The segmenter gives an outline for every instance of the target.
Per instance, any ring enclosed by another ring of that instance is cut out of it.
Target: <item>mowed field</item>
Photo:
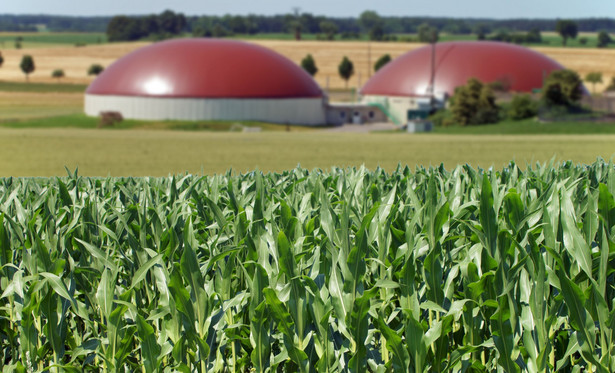
[[[187,172],[194,174],[222,174],[228,171],[246,172],[258,169],[267,172],[280,172],[300,166],[309,169],[339,167],[359,167],[363,164],[370,169],[381,167],[390,172],[400,164],[413,168],[417,166],[437,166],[443,163],[448,170],[465,163],[477,167],[488,168],[493,166],[498,169],[514,160],[521,168],[540,162],[571,160],[576,163],[592,163],[598,156],[609,160],[614,152],[615,135],[419,135],[384,133],[362,134],[351,133],[305,132],[228,133],[138,130],[34,129],[14,129],[0,128],[0,176],[57,176],[66,175],[65,167],[73,170],[78,167],[80,174],[94,176],[163,176]]]
[[[349,82],[349,87],[354,88],[362,86],[371,74],[371,67],[380,56],[387,54],[396,57],[406,52],[423,46],[417,43],[385,42],[370,42],[358,41],[348,42],[268,40],[250,40],[249,42],[270,48],[286,56],[297,63],[309,53],[313,55],[319,70],[315,78],[323,88],[344,88],[346,83],[338,76],[337,68],[343,56],[348,56],[355,64],[355,73]],[[25,78],[18,65],[24,53],[32,55],[36,65],[36,71],[30,76],[33,81],[52,82],[51,72],[55,69],[63,69],[66,75],[63,82],[87,83],[94,79],[86,74],[88,67],[95,62],[106,66],[127,53],[148,44],[147,42],[95,44],[82,47],[66,46],[42,47],[17,49],[9,48],[1,49],[5,59],[4,65],[0,69],[0,80],[24,80]],[[603,90],[615,73],[615,49],[540,47],[532,48],[552,58],[568,68],[576,71],[583,77],[589,72],[602,72],[604,83],[596,86],[597,91]]]

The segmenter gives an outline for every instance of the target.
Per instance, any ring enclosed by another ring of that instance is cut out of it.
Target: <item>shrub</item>
[[[578,74],[571,70],[555,70],[547,77],[542,90],[542,99],[546,107],[558,106],[569,107],[577,107],[582,96],[582,82]]]
[[[98,126],[98,128],[110,127],[116,125],[114,124],[119,123],[123,121],[123,117],[121,113],[120,112],[112,111],[106,111],[100,113],[100,120]]]
[[[508,118],[515,120],[520,120],[530,118],[536,116],[538,109],[538,105],[536,101],[528,94],[520,94],[514,96],[508,108]]]
[[[92,64],[89,68],[87,72],[88,75],[98,75],[104,71],[104,67],[102,65],[98,64]]]
[[[51,76],[59,80],[63,77],[65,76],[64,70],[60,69],[56,69],[52,72]]]
[[[391,57],[389,54],[385,54],[378,59],[374,65],[374,71],[377,71],[383,67],[388,63],[390,62],[392,58]]]
[[[499,109],[495,101],[495,96],[489,86],[484,84],[475,78],[471,78],[465,86],[461,86],[456,89],[452,99],[451,109],[455,122],[463,126],[468,125],[475,125],[491,123],[495,123],[499,121]]]
[[[447,127],[453,125],[455,122],[454,118],[451,111],[449,110],[439,110],[432,114],[429,118],[429,119],[433,124],[434,126],[441,127]]]

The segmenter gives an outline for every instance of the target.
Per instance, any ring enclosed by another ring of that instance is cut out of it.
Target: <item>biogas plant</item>
[[[345,123],[359,123],[391,121],[398,124],[405,123],[410,112],[444,106],[448,97],[454,93],[455,88],[466,83],[471,78],[476,78],[485,83],[505,82],[512,92],[531,92],[542,87],[544,79],[554,70],[564,69],[561,65],[544,55],[524,47],[501,42],[443,42],[415,49],[395,59],[372,76],[360,90],[361,100],[356,103],[332,103],[311,76],[289,59],[267,48],[241,41],[191,38],[163,41],[133,51],[112,64],[89,85],[85,97],[85,113],[96,117],[102,112],[119,112],[124,118],[150,120],[248,120],[301,125],[339,125]]]

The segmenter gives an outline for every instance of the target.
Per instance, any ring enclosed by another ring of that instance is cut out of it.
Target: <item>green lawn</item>
[[[504,121],[497,124],[470,126],[460,126],[436,127],[434,132],[440,134],[469,134],[467,135],[524,134],[530,135],[535,134],[615,134],[615,123],[611,122],[593,122],[589,121],[585,122],[580,121],[562,122],[542,123],[534,119],[528,119],[520,121]]]
[[[91,33],[83,32],[79,33],[63,32],[26,32],[22,33],[13,32],[9,33],[0,33],[0,47],[5,48],[14,48],[16,37],[22,37],[22,48],[43,47],[58,45],[84,45],[105,43],[107,40],[105,33]]]
[[[288,131],[286,126],[278,124],[254,121],[155,121],[133,120],[128,119],[109,127],[104,130],[122,130],[133,129],[156,130],[198,131],[221,132],[241,132],[244,127],[257,127],[264,131]],[[27,128],[31,129],[54,128],[69,128],[92,129],[98,128],[99,122],[99,118],[95,117],[90,117],[83,114],[72,114],[68,115],[52,116],[20,119],[2,119],[0,114],[0,127],[11,128]],[[312,131],[313,127],[292,126],[288,128],[292,132],[303,131]]]
[[[390,172],[399,164],[411,166],[437,166],[442,163],[449,169],[458,164],[469,164],[475,167],[501,167],[513,160],[522,166],[551,160],[571,160],[577,163],[592,163],[598,156],[609,160],[614,152],[615,135],[446,135],[436,134],[416,135],[401,133],[375,134],[332,133],[315,131],[301,132],[268,132],[256,133],[200,132],[130,129],[119,131],[66,128],[46,129],[26,129],[0,128],[0,176],[42,176],[65,175],[65,166],[71,169],[79,168],[79,174],[97,176],[143,176],[147,175],[160,176],[185,172],[200,174],[226,173],[230,168],[236,172],[246,172],[257,169],[269,172],[288,170],[300,165],[308,169],[319,168],[366,166],[371,169],[382,167]]]

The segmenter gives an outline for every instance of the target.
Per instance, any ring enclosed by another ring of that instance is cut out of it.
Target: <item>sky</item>
[[[297,6],[303,12],[334,17],[356,17],[363,11],[369,9],[386,16],[434,16],[464,18],[575,18],[600,17],[615,18],[615,0],[421,0],[384,0],[380,1],[364,0],[341,1],[337,0],[191,0],[111,0],[95,1],[55,0],[22,0],[16,1],[2,0],[0,7],[0,14],[48,14],[81,16],[114,15],[124,14],[129,15],[159,13],[168,9],[188,15],[260,14],[267,15],[289,13]]]

